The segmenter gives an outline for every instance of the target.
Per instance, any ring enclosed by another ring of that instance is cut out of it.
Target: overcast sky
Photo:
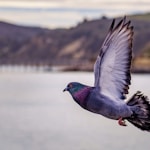
[[[89,19],[92,19],[101,17],[102,15],[106,15],[110,17],[125,15],[127,14],[142,13],[150,11],[150,0],[0,0],[0,20],[2,20],[14,23],[25,25],[49,27],[65,27],[74,25],[79,22],[83,20],[85,17]]]

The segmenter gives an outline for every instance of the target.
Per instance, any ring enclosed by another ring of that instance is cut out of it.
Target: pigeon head
[[[64,88],[63,92],[67,91],[72,95],[73,95],[79,91],[86,86],[77,82],[72,82],[70,83],[69,83],[65,89]]]
[[[80,83],[76,82],[71,82],[71,84],[70,82],[64,90],[63,90],[64,92],[67,91],[71,94],[73,98],[80,106],[84,107],[85,102],[87,97],[89,93],[92,88],[92,87],[84,85]]]

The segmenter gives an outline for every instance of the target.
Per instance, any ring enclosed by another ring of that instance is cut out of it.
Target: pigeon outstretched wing
[[[131,78],[130,73],[131,62],[132,56],[132,46],[133,28],[130,24],[130,21],[126,22],[126,17],[124,17],[118,24],[116,27],[114,27],[115,21],[114,19],[110,28],[109,32],[106,37],[100,51],[94,66],[95,80],[95,87],[99,87],[100,93],[105,95],[109,97],[114,100],[126,99],[125,98],[125,96],[128,92],[129,87]]]

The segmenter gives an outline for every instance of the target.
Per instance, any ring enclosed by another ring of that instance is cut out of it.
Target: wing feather
[[[111,26],[103,44],[94,66],[95,80],[94,86],[99,88],[101,94],[103,94],[115,100],[125,99],[125,94],[129,93],[128,92],[129,87],[131,78],[130,71],[132,55],[132,44],[133,32],[133,28],[134,27],[130,26],[130,21],[126,22],[126,17],[124,17],[118,24],[115,28],[114,26],[115,22],[115,20],[113,20]]]

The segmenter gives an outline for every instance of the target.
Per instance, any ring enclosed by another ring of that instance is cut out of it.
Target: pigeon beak
[[[63,91],[63,92],[68,91],[68,87],[66,87]]]

